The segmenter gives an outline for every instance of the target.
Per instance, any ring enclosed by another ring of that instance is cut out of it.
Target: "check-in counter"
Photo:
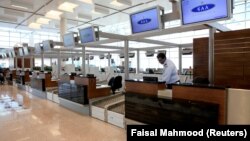
[[[125,113],[126,121],[136,121],[132,124],[140,123],[149,124],[170,124],[168,125],[188,124],[192,125],[193,124],[219,124],[221,125],[226,124],[227,114],[227,87],[210,85],[184,84],[174,84],[172,90],[161,89],[158,83],[154,83],[150,85],[144,83],[139,81],[126,81],[125,106]],[[132,82],[131,84],[127,85],[127,82]],[[148,88],[145,86],[151,86]],[[139,83],[139,88],[137,87]]]
[[[218,104],[219,106],[219,114],[218,121],[219,119],[219,124],[222,125],[226,124],[227,114],[227,98],[228,94],[227,91],[228,87],[222,86],[209,85],[191,84],[187,83],[183,83],[181,84],[174,84],[172,90],[172,98],[175,99],[180,99],[196,101],[203,102]]]
[[[45,92],[46,90],[46,88],[55,87],[58,85],[57,82],[58,81],[52,81],[51,78],[52,77],[51,73],[35,72],[33,72],[31,76],[31,88]]]
[[[161,81],[157,82],[153,82],[145,81],[138,79],[128,79],[130,80],[125,80],[125,89],[126,93],[135,93],[142,94],[146,95],[157,96],[158,92],[158,90],[161,90],[166,89],[165,82]]]
[[[63,75],[58,82],[59,91],[58,92],[59,97],[84,105],[89,104],[89,100],[93,98],[97,98],[99,97],[106,96],[110,95],[111,90],[109,86],[105,85],[96,85],[96,78],[94,77],[86,77],[76,76],[75,75],[74,80],[71,80],[69,75]]]
[[[30,82],[29,71],[16,71],[16,82],[17,84],[26,85],[24,84]]]
[[[11,70],[12,78],[13,80],[16,79],[16,70]]]
[[[8,71],[7,73],[6,71],[6,79],[9,85],[12,85],[13,83],[13,76],[12,71]]]

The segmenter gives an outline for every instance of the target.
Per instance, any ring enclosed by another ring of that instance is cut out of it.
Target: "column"
[[[215,28],[212,28],[212,26],[209,30],[209,61],[208,59],[209,64],[208,69],[209,67],[209,80],[212,85],[214,82],[214,33],[216,32]]]
[[[124,69],[125,73],[125,80],[128,79],[129,79],[129,59],[128,54],[129,46],[129,42],[130,41],[126,40],[124,42],[125,47],[124,48],[124,53],[125,67],[124,65],[125,71]]]

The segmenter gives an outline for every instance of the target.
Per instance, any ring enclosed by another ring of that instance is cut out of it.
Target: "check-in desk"
[[[101,85],[96,85],[96,78],[94,77],[86,77],[76,76],[75,75],[74,80],[71,80],[69,75],[63,75],[58,82],[58,91],[59,101],[60,105],[79,113],[83,114],[87,114],[90,115],[89,101],[92,99],[100,97],[107,96],[111,94],[111,90],[109,86]]]
[[[13,76],[12,71],[8,71],[6,74],[6,79],[9,85],[13,85]]]
[[[35,72],[33,72],[31,76],[31,88],[45,92],[46,90],[46,88],[55,87],[58,85],[57,82],[58,81],[52,81],[51,78],[52,77],[51,73]]]
[[[173,99],[181,99],[195,101],[204,102],[209,103],[218,104],[219,108],[218,118],[218,122],[221,126],[222,125],[226,124],[227,114],[227,95],[228,95],[227,91],[228,87],[222,86],[207,85],[191,84],[186,83],[188,84],[182,83],[184,84],[174,84],[172,90],[172,95]]]
[[[16,83],[21,85],[25,85],[25,83],[30,82],[29,71],[16,71]]]
[[[11,70],[12,78],[14,81],[16,78],[16,70]]]
[[[68,79],[65,79],[65,75],[64,78],[59,80],[58,82],[59,92],[58,90],[59,97],[64,98],[71,101],[84,105],[89,104],[89,99],[91,99],[99,97],[106,96],[110,95],[110,87],[106,85],[96,85],[96,78],[94,77],[84,77],[76,76],[75,75],[74,80],[70,80],[70,76],[68,76]]]
[[[158,92],[158,90],[162,90],[167,88],[166,87],[165,82],[162,81],[158,82],[148,82],[138,79],[132,79],[128,80],[125,80],[125,88],[127,93],[135,93],[147,95],[151,95],[156,96]]]
[[[226,124],[226,100],[227,93],[225,87],[193,85],[193,84],[177,84],[173,86],[171,97],[167,98],[163,98],[162,94],[160,98],[156,93],[156,87],[154,91],[150,90],[144,86],[140,86],[140,89],[136,88],[138,84],[143,82],[133,82],[133,84],[126,85],[125,102],[125,116],[127,124],[155,124],[159,125],[163,124],[172,125],[209,125]],[[160,84],[154,82],[155,87]],[[132,81],[126,81],[127,83]],[[159,90],[162,87],[158,87]]]

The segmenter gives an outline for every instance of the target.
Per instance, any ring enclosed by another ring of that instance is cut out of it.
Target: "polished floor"
[[[81,115],[59,106],[58,104],[42,99],[35,97],[24,91],[20,90],[13,86],[4,85],[0,85],[0,141],[122,141],[126,140],[126,131],[123,129],[104,122],[97,119],[86,116]]]

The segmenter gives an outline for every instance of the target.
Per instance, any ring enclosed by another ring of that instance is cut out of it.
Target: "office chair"
[[[120,76],[115,76],[117,77],[112,77],[109,81],[108,85],[111,86],[111,91],[112,89],[113,94],[115,94],[116,89],[120,89],[122,86],[122,77]]]

